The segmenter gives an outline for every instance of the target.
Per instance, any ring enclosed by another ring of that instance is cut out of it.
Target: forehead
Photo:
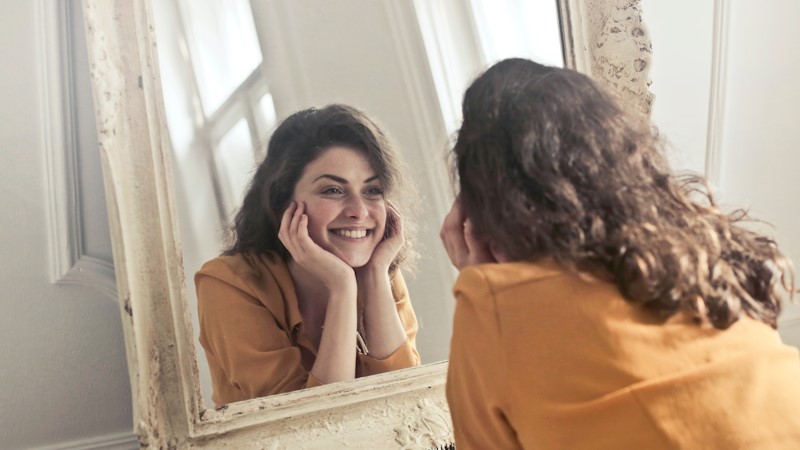
[[[366,152],[349,147],[338,146],[334,146],[325,150],[315,159],[305,166],[301,181],[310,181],[321,174],[330,174],[339,176],[343,178],[362,181],[367,178],[374,176],[376,173],[366,153]]]

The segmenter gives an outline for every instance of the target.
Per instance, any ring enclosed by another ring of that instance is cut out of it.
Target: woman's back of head
[[[507,59],[496,64],[476,79],[464,94],[462,126],[453,152],[460,184],[460,203],[479,235],[514,260],[534,260],[548,256],[571,268],[600,272],[618,285],[624,296],[667,318],[682,309],[719,328],[726,328],[744,313],[775,326],[780,309],[779,280],[791,293],[793,281],[792,267],[771,240],[743,228],[738,222],[747,217],[743,214],[725,215],[716,208],[701,179],[674,176],[663,157],[657,133],[647,120],[621,109],[614,97],[588,77],[571,70],[544,66],[525,59]]]

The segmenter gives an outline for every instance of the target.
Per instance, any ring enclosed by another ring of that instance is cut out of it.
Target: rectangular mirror
[[[275,0],[267,2],[234,2],[167,0],[153,4],[160,73],[168,128],[188,305],[196,344],[200,333],[193,277],[203,263],[221,254],[224,230],[238,207],[256,165],[264,156],[264,143],[279,120],[300,109],[337,102],[357,107],[379,122],[393,137],[410,171],[410,179],[420,196],[414,221],[419,229],[416,250],[421,254],[415,272],[404,274],[419,327],[415,344],[424,365],[447,360],[453,303],[450,290],[456,276],[438,239],[438,228],[453,199],[444,162],[448,136],[456,130],[459,111],[459,97],[473,76],[493,61],[515,55],[564,66],[557,3],[551,0],[527,2],[476,0],[469,2],[398,2],[390,0],[353,0],[321,3],[315,0]],[[212,408],[210,373],[203,348],[195,347],[203,403]]]
[[[647,88],[651,46],[636,2],[569,0],[545,3],[557,19],[536,26],[561,35],[560,53],[523,46],[510,49],[507,38],[486,31],[502,21],[502,9],[494,2],[466,1],[298,1],[236,2],[235,20],[252,17],[252,26],[237,26],[220,34],[236,33],[237,56],[215,82],[207,83],[186,71],[205,64],[191,46],[212,45],[203,33],[192,38],[186,15],[198,15],[198,25],[219,13],[208,9],[185,9],[191,1],[84,0],[84,11],[118,289],[120,295],[132,389],[136,430],[144,447],[297,447],[379,447],[434,448],[452,442],[452,432],[444,392],[447,348],[452,304],[449,288],[455,277],[438,242],[438,226],[452,198],[443,159],[449,134],[457,126],[460,94],[473,76],[489,62],[507,56],[526,56],[574,68],[596,77],[615,89],[629,106],[646,113],[652,100]],[[426,250],[416,278],[410,277],[411,299],[420,316],[419,344],[424,366],[229,405],[219,410],[207,406],[193,317],[193,274],[201,261],[217,254],[221,227],[241,190],[241,173],[261,155],[251,152],[278,118],[300,108],[334,101],[355,104],[380,120],[397,141],[427,202],[420,226],[419,248]],[[519,11],[526,2],[503,2],[522,29],[541,14],[521,21]],[[194,184],[201,172],[211,173],[204,187]],[[175,87],[194,78],[192,88],[180,93]],[[189,114],[172,114],[182,108]]]

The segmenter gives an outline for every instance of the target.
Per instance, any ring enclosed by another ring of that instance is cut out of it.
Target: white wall
[[[795,74],[800,73],[800,41],[797,37],[795,20],[800,14],[800,3],[795,0],[770,0],[764,3],[741,0],[725,0],[698,2],[690,0],[644,1],[644,17],[652,36],[654,56],[652,90],[656,96],[653,118],[673,144],[671,159],[678,168],[710,173],[722,204],[729,208],[740,206],[749,208],[754,217],[770,223],[775,227],[764,229],[776,237],[780,246],[796,263],[800,263],[800,186],[800,154],[795,134],[800,118],[800,87]],[[779,329],[786,342],[800,347],[800,309],[795,305],[785,310]],[[712,54],[716,51],[719,56],[719,76],[712,77]],[[707,141],[719,143],[709,146],[708,150],[717,152],[710,166],[706,167]],[[716,128],[709,120],[715,114],[719,121]],[[715,20],[720,31],[715,39],[714,27]],[[716,112],[709,104],[718,104]]]
[[[779,243],[796,264],[800,264],[800,156],[796,134],[800,120],[800,86],[796,77],[800,70],[800,41],[797,30],[796,18],[800,16],[800,3],[795,0],[775,0],[759,3],[738,0],[730,2],[729,31],[722,135],[721,184],[723,199],[726,203],[749,205],[754,216],[773,223]],[[783,333],[786,340],[800,347],[800,309],[796,305],[784,315]]]
[[[654,54],[651,72],[653,82],[651,89],[657,97],[652,115],[661,132],[669,139],[668,156],[673,167],[704,174],[711,72],[713,17],[713,1],[679,0],[648,1],[644,5],[644,19],[651,35]]]
[[[4,62],[0,85],[0,148],[2,152],[0,187],[3,217],[0,227],[0,246],[3,256],[0,266],[0,377],[0,448],[28,448],[44,446],[87,446],[137,448],[132,429],[130,389],[119,310],[110,275],[111,249],[105,210],[82,23],[77,21],[73,42],[64,39],[58,31],[80,6],[80,2],[2,0],[2,21],[0,51]],[[73,51],[74,67],[61,67],[61,59]],[[72,106],[61,104],[62,94],[74,96]],[[63,158],[72,152],[74,160]]]

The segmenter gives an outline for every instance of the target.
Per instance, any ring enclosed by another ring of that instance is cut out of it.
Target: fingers
[[[289,230],[289,235],[291,240],[293,244],[298,250],[302,250],[302,242],[298,238],[298,234],[300,227],[302,217],[304,216],[305,206],[303,203],[299,203],[296,208],[292,216],[290,225]]]
[[[289,206],[282,216],[278,237],[295,260],[301,260],[308,249],[308,243],[310,240],[308,233],[308,218],[305,212],[305,204],[301,203],[291,202]]]
[[[397,237],[403,239],[404,235],[403,230],[403,222],[402,217],[396,208],[392,203],[387,201],[387,216],[384,235],[386,239]]]
[[[293,245],[290,238],[290,225],[295,212],[297,208],[297,204],[295,202],[291,202],[288,208],[284,212],[282,216],[278,235],[279,239],[291,254]]]
[[[498,262],[489,244],[477,235],[472,221],[465,217],[457,198],[443,223],[440,235],[448,256],[455,267],[460,269],[467,265],[495,262]]]

